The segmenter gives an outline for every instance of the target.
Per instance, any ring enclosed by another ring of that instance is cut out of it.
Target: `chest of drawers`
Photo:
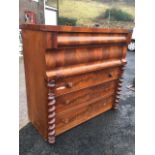
[[[119,101],[119,93],[122,83],[121,78],[126,60],[126,56],[127,46],[131,38],[131,33],[127,30],[117,29],[85,28],[65,26],[28,25],[21,25],[23,42],[23,48],[26,83],[27,93],[28,111],[29,119],[42,136],[46,140],[50,143],[54,143],[56,136],[88,120],[113,108],[116,108]]]

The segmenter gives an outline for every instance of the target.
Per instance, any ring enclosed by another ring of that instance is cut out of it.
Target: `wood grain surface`
[[[69,26],[57,26],[37,25],[27,24],[25,25],[21,25],[23,42],[24,59],[28,107],[29,119],[45,140],[52,144],[55,143],[56,136],[82,123],[111,109],[118,107],[119,99],[119,95],[121,90],[122,80],[121,76],[122,76],[126,62],[126,58],[127,46],[131,39],[131,33],[129,30],[121,29],[88,28],[75,27]]]
[[[56,98],[57,107],[56,111],[58,114],[64,112],[71,111],[78,106],[84,106],[91,103],[92,102],[94,102],[104,98],[107,96],[112,95],[115,93],[115,89],[117,84],[117,80],[113,80],[115,81],[108,82],[104,84],[100,84],[92,87],[88,87],[84,89],[80,90],[77,91],[72,93],[68,93],[68,94],[57,97]]]
[[[46,86],[44,82],[45,76],[45,71],[46,65],[45,67],[44,47],[44,35],[42,32],[38,32],[32,31],[24,30],[22,31],[23,45],[23,50],[25,71],[26,81],[27,98],[28,106],[28,112],[29,118],[30,120],[44,138],[47,139],[47,90]]]
[[[110,96],[110,97],[105,98],[93,103],[89,105],[87,105],[83,107],[75,108],[75,109],[68,113],[68,112],[56,116],[56,135],[58,135],[80,124],[102,113],[112,108],[114,99],[114,96]]]
[[[51,88],[51,90],[56,96],[60,96],[60,95],[69,93],[74,92],[78,90],[80,90],[88,87],[93,86],[100,84],[102,84],[106,82],[118,79],[120,75],[119,71],[120,69],[119,67],[115,67],[115,68],[106,69],[93,72],[82,74],[75,76],[70,76],[65,78],[61,78],[56,80],[56,84],[55,87]],[[71,86],[68,86],[68,84],[71,84]]]
[[[86,63],[98,61],[102,60],[103,62],[109,60],[117,59],[117,60],[121,58],[123,54],[123,47],[121,46],[115,45],[113,46],[98,47],[80,48],[72,48],[65,50],[67,49],[49,50],[47,51],[45,56],[46,60],[47,70],[51,70],[59,67],[66,66],[77,65],[82,63]]]

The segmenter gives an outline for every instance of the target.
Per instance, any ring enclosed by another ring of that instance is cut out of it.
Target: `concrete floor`
[[[57,137],[56,145],[50,145],[43,140],[38,133],[33,127],[31,123],[28,123],[26,103],[25,87],[24,76],[23,61],[24,60],[20,59],[20,116],[20,155],[134,155],[134,148],[135,140],[134,136],[135,124],[134,116],[135,111],[134,106],[135,108],[134,92],[126,87],[131,85],[133,81],[135,74],[135,53],[128,52],[127,58],[128,62],[124,75],[124,79],[121,98],[120,102],[119,109],[115,111],[111,110],[73,129]]]
[[[27,112],[27,103],[26,94],[25,79],[24,66],[23,62],[23,58],[21,56],[19,59],[19,128],[21,129],[23,127],[29,122]]]

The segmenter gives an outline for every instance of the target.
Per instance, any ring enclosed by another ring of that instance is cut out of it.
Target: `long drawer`
[[[89,87],[75,92],[64,95],[61,96],[56,98],[56,112],[58,115],[64,112],[69,112],[79,107],[83,107],[88,105],[92,103],[107,97],[107,96],[112,95],[114,94],[117,86],[117,80],[113,80],[115,81],[108,82],[104,84],[98,85],[93,87]]]
[[[46,51],[45,56],[47,70],[56,69],[56,68],[68,66],[82,64],[82,63],[86,63],[98,61],[105,61],[114,59],[118,60],[122,57],[123,51],[123,50],[122,46],[115,45],[113,46],[98,47],[84,48],[84,47],[79,49],[77,48],[72,48],[65,50],[66,49],[50,50]]]
[[[54,34],[48,33],[47,36],[46,41],[46,45],[47,49],[53,49],[69,47],[73,47],[77,46],[79,47],[88,45],[90,46],[95,45],[99,46],[100,45],[109,44],[114,43],[112,44],[127,43],[127,36],[124,32],[124,34],[111,34],[111,35],[103,33],[99,34],[87,33],[73,33],[73,32],[69,34],[70,33],[64,33],[58,32],[60,33],[52,33]]]
[[[71,76],[59,79],[58,78],[55,82],[55,86],[54,84],[52,88],[51,86],[51,91],[53,91],[56,96],[58,96],[69,93],[89,87],[104,83],[106,82],[115,80],[119,78],[120,74],[120,68],[118,67],[113,67],[115,68],[111,68],[97,71],[85,74],[83,74],[75,76]]]
[[[109,96],[109,97],[102,99],[89,105],[82,107],[76,108],[70,112],[66,112],[59,115],[58,113],[56,116],[56,135],[58,135],[80,124],[102,113],[112,108],[114,99],[114,96]]]

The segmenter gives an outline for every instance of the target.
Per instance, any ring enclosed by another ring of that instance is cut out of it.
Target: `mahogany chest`
[[[50,143],[54,143],[56,136],[96,116],[116,107],[119,101],[119,94],[121,87],[122,80],[121,78],[126,61],[127,46],[131,38],[131,34],[128,30],[120,29],[87,28],[74,27],[68,26],[57,26],[35,25],[21,25],[23,42],[23,49],[25,70],[28,106],[28,111],[29,119],[42,136],[46,140]]]

